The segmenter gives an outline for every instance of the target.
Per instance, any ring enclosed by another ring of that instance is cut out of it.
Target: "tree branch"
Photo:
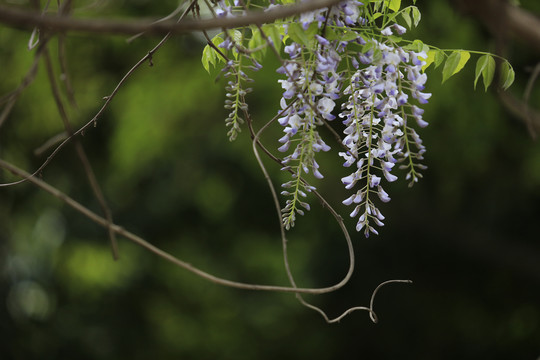
[[[88,19],[49,15],[44,15],[36,11],[17,9],[5,6],[0,6],[0,23],[10,27],[28,30],[38,27],[50,32],[66,32],[70,31],[87,33],[135,35],[141,33],[156,35],[163,35],[170,32],[174,34],[213,29],[218,28],[232,28],[256,24],[270,23],[276,20],[331,6],[342,0],[311,0],[288,6],[279,6],[266,11],[250,11],[241,16],[200,20],[184,20],[178,23],[172,21],[162,22],[155,22],[155,20],[142,20],[127,22],[103,19]]]
[[[511,4],[504,0],[478,0],[474,1],[464,0],[451,0],[462,13],[472,16],[478,19],[496,36],[506,36],[511,35],[540,52],[540,19],[529,12],[521,8]]]
[[[536,134],[540,132],[540,112],[537,111],[528,106],[526,102],[518,98],[510,93],[506,91],[499,91],[499,97],[505,107],[509,111],[527,126],[532,137],[535,138]]]

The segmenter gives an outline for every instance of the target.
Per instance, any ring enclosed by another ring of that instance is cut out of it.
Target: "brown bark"
[[[0,23],[6,26],[29,30],[38,27],[51,32],[80,32],[87,33],[132,35],[142,33],[157,35],[186,33],[205,30],[246,26],[253,24],[259,24],[270,23],[278,19],[294,16],[302,13],[332,6],[339,2],[339,0],[311,0],[306,2],[297,3],[292,5],[276,7],[267,11],[248,11],[245,15],[229,18],[216,18],[197,20],[184,20],[178,23],[173,21],[159,22],[152,20],[143,20],[123,21],[104,19],[72,18],[72,17],[44,14],[28,9],[0,5]]]

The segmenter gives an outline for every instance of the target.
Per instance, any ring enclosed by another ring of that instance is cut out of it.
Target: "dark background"
[[[421,132],[427,151],[425,178],[411,190],[400,180],[387,187],[393,201],[380,207],[387,220],[378,237],[352,233],[358,264],[349,285],[332,294],[307,298],[336,316],[351,306],[367,305],[373,288],[388,279],[413,279],[414,285],[393,284],[380,290],[375,306],[380,322],[373,325],[366,312],[357,312],[330,326],[319,315],[297,303],[291,294],[255,292],[227,288],[207,282],[120,238],[120,261],[113,262],[106,232],[56,199],[27,183],[0,190],[0,359],[440,359],[507,359],[536,360],[540,355],[540,145],[528,133],[526,126],[502,106],[496,89],[484,93],[482,85],[473,91],[475,55],[464,70],[441,86],[441,69],[429,71],[428,91],[434,93],[423,117],[431,124]],[[226,138],[223,81],[215,83],[216,72],[209,76],[199,64],[203,43],[198,36],[173,37],[153,58],[154,67],[143,66],[127,82],[97,124],[81,137],[114,215],[115,222],[189,263],[225,278],[265,284],[288,284],[283,268],[278,224],[268,188],[253,156],[247,128],[233,144]],[[74,125],[90,120],[125,72],[157,42],[158,38],[142,37],[129,44],[121,36],[70,35],[66,54],[79,107],[69,112]],[[300,218],[288,237],[292,269],[300,286],[327,286],[340,280],[348,268],[345,241],[332,218],[313,200],[312,211]],[[32,151],[63,129],[42,66],[34,83],[23,93],[7,122],[0,129],[0,156],[28,170],[38,168],[46,156],[35,156]],[[491,33],[474,18],[457,13],[447,1],[418,1],[423,16],[419,29],[410,34],[440,48],[497,51]],[[72,146],[66,147],[42,173],[43,178],[99,214],[100,210]],[[18,86],[34,57],[26,48],[30,33],[0,27],[0,88],[2,95]],[[249,103],[257,127],[275,114],[281,93],[272,62],[258,74]],[[509,36],[504,54],[516,69],[516,83],[508,92],[521,98],[532,69],[540,59],[531,45]],[[351,210],[339,203],[348,195],[338,179],[348,174],[338,160],[336,143],[321,159],[325,180],[316,185],[341,214]],[[164,16],[176,6],[173,2],[136,1],[111,3],[76,15]],[[271,149],[277,148],[278,127],[262,140]],[[539,15],[540,4],[533,0],[521,1],[523,8]],[[530,106],[538,108],[540,93],[538,85],[531,95]],[[276,184],[282,179],[277,166],[267,162]],[[345,216],[349,229],[354,229],[354,221]],[[3,173],[3,182],[13,178]]]

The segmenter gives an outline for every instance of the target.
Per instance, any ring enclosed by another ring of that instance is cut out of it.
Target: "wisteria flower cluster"
[[[300,180],[302,174],[307,174],[311,171],[316,178],[323,178],[314,155],[321,150],[327,151],[331,148],[321,139],[316,127],[334,119],[335,101],[348,96],[342,106],[343,110],[339,115],[345,126],[342,144],[347,150],[338,154],[346,159],[344,166],[356,165],[356,171],[341,180],[347,189],[360,188],[343,202],[347,205],[356,204],[351,216],[358,217],[357,232],[363,229],[366,236],[377,231],[371,224],[383,226],[384,217],[373,201],[373,194],[377,194],[381,201],[386,202],[391,199],[381,185],[381,175],[388,181],[395,181],[398,177],[390,172],[399,160],[409,160],[407,177],[417,181],[419,174],[417,170],[422,166],[414,161],[422,158],[422,154],[425,150],[416,132],[407,125],[407,115],[414,116],[422,126],[428,125],[421,117],[422,109],[409,103],[409,95],[420,103],[426,103],[430,95],[422,92],[427,78],[421,67],[426,64],[418,58],[427,58],[426,52],[406,51],[389,40],[365,39],[359,35],[346,38],[331,39],[322,28],[361,28],[367,21],[361,14],[362,2],[345,0],[329,11],[325,9],[301,15],[300,20],[302,30],[317,29],[313,43],[304,44],[294,41],[285,47],[285,52],[289,57],[277,71],[287,76],[286,80],[279,80],[284,91],[281,101],[283,117],[279,118],[285,134],[279,141],[284,144],[277,150],[287,151],[294,140],[294,150],[284,158],[285,169],[292,170],[293,179],[283,184],[286,190],[281,193],[290,197],[283,210],[283,223],[288,228],[294,224],[295,213],[303,213],[298,204],[309,210],[309,205],[298,199],[298,195],[305,197],[306,191],[288,191],[292,189],[309,190],[308,185]],[[395,23],[379,31],[382,38],[405,34],[406,28]],[[410,151],[412,138],[418,151]],[[363,48],[360,52],[354,52],[354,46]],[[340,67],[342,61],[347,61],[347,65]]]
[[[203,64],[207,70],[218,61],[225,61],[225,73],[229,78],[226,105],[231,111],[226,121],[230,129],[229,134],[231,141],[235,138],[243,121],[239,111],[248,112],[244,96],[250,91],[242,86],[251,80],[246,73],[247,69],[257,70],[261,68],[259,61],[269,48],[278,53],[281,64],[277,71],[282,92],[277,121],[284,131],[276,150],[284,154],[282,160],[283,170],[291,173],[291,180],[284,182],[281,194],[287,198],[282,211],[283,224],[288,230],[295,224],[296,216],[311,208],[306,199],[315,187],[306,180],[310,178],[323,179],[323,173],[316,159],[318,153],[329,151],[330,147],[318,131],[338,117],[343,125],[338,155],[344,160],[343,166],[349,169],[349,174],[340,179],[346,190],[353,192],[342,202],[352,207],[351,217],[357,218],[356,230],[367,236],[379,233],[375,226],[383,226],[385,219],[378,207],[377,202],[387,203],[390,199],[384,184],[398,179],[397,170],[405,170],[404,176],[411,186],[422,177],[420,171],[426,168],[421,162],[426,149],[416,129],[427,126],[421,106],[427,103],[432,94],[425,92],[427,77],[425,70],[431,63],[437,67],[444,62],[443,81],[461,70],[471,55],[465,51],[447,51],[428,47],[419,40],[409,41],[403,39],[407,27],[417,26],[420,20],[420,11],[413,5],[401,9],[401,1],[369,1],[345,0],[329,8],[323,8],[270,24],[226,31],[215,37],[203,53]],[[249,8],[241,1],[216,1],[213,10],[217,16],[241,16]],[[493,58],[486,53],[477,62],[475,83],[482,75],[486,88],[491,83]],[[509,64],[503,65],[504,87],[510,86],[514,74]],[[283,6],[290,0],[268,2],[268,8]],[[222,48],[228,54],[218,57],[213,49]]]
[[[421,160],[425,149],[418,134],[409,124],[409,119],[415,119],[418,126],[425,127],[428,123],[422,119],[423,110],[410,101],[412,97],[419,104],[426,104],[431,94],[423,92],[427,77],[421,67],[427,63],[419,59],[428,57],[425,52],[406,51],[401,47],[371,39],[372,46],[368,52],[360,55],[358,60],[365,66],[358,69],[351,78],[343,93],[349,97],[342,105],[343,111],[339,114],[345,126],[343,143],[348,150],[338,154],[345,159],[344,166],[348,167],[352,166],[356,169],[348,176],[341,179],[347,189],[360,188],[342,203],[355,206],[351,216],[359,216],[356,231],[364,230],[366,237],[371,232],[377,234],[377,230],[369,222],[383,227],[384,217],[373,201],[374,194],[383,202],[390,202],[390,197],[381,184],[382,177],[391,183],[399,178],[392,172],[397,162],[404,162],[400,167],[408,170],[406,178],[411,180],[411,186],[421,175],[417,170],[426,168],[416,161]],[[396,24],[392,27],[399,34],[403,34],[406,29]],[[392,28],[385,28],[381,34],[392,35]]]
[[[314,46],[318,47],[317,55],[312,62],[306,61],[303,57],[305,53],[305,47],[297,43],[293,43],[285,47],[285,52],[289,57],[277,71],[287,76],[286,80],[279,80],[284,91],[281,101],[282,116],[277,120],[284,128],[285,135],[278,141],[283,144],[277,149],[282,152],[287,152],[293,143],[293,151],[283,159],[284,169],[292,172],[293,179],[281,185],[288,190],[283,191],[281,195],[292,196],[292,199],[288,199],[283,210],[283,223],[287,229],[294,225],[295,213],[303,213],[298,204],[309,211],[309,204],[299,200],[299,195],[306,198],[306,193],[314,188],[301,180],[302,174],[312,173],[315,178],[322,179],[323,175],[319,170],[319,166],[314,156],[317,152],[330,150],[330,147],[326,144],[317,131],[317,127],[322,125],[325,120],[331,121],[336,118],[332,113],[335,106],[334,100],[339,98],[339,75],[337,74],[340,57],[325,38],[317,35],[317,42]],[[295,189],[291,193],[288,189]]]

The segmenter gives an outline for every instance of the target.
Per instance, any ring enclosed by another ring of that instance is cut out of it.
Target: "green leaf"
[[[445,63],[443,70],[443,78],[442,82],[444,83],[449,78],[460,71],[466,64],[470,57],[470,53],[463,50],[455,51],[448,57]]]
[[[400,10],[401,4],[401,0],[390,0],[389,9],[395,12],[398,12]]]
[[[425,71],[435,60],[436,55],[438,52],[438,50],[432,50],[432,49],[427,52],[427,58],[423,59],[426,63],[422,68],[422,71]]]
[[[241,31],[235,29],[235,30],[230,31],[229,34],[234,41],[235,42],[239,44],[242,44],[243,40],[243,35]]]
[[[261,47],[264,43],[262,36],[258,28],[254,27],[252,29],[252,36],[248,43],[248,48],[252,51],[258,48],[259,49],[252,54],[255,59],[256,60],[260,62],[261,62],[264,55],[265,55],[266,51],[267,48],[265,47],[260,48]]]
[[[362,53],[366,53],[371,50],[373,51],[373,55],[372,56],[374,64],[382,58],[382,53],[381,49],[377,46],[375,44],[373,41],[367,41],[365,45],[362,48]]]
[[[495,71],[496,63],[495,65],[495,61],[490,55],[490,58],[488,64],[484,69],[482,73],[484,85],[485,87],[485,91],[487,91],[487,89],[490,85],[492,83]]]
[[[361,52],[365,54],[366,53],[370,50],[376,47],[373,41],[366,41],[365,45],[363,45]]]
[[[454,72],[454,74],[455,74],[462,70],[470,58],[470,53],[467,51],[461,50],[459,51],[461,55],[460,61],[457,67]]]
[[[258,47],[262,45],[263,41],[262,42],[262,37],[259,30],[257,28],[253,28],[255,29],[252,29],[252,36],[248,43],[248,48],[249,50],[253,50]]]
[[[204,69],[210,74],[210,64],[214,66],[216,65],[216,61],[224,61],[210,45],[206,45],[203,50],[201,61]],[[212,42],[216,47],[224,41],[222,37],[218,33],[212,40]]]
[[[276,28],[276,24],[266,24],[262,26],[262,29],[266,36],[270,38],[271,39],[274,46],[278,52],[280,51],[282,43],[280,33],[278,29]]]
[[[396,43],[401,43],[402,41],[402,37],[394,35],[391,35],[387,37],[391,42]]]
[[[451,54],[446,61],[443,70],[443,77],[442,81],[443,83],[450,77],[455,73],[455,70],[459,64],[461,58],[461,54],[460,53],[456,51]]]
[[[495,69],[495,62],[492,56],[487,54],[480,57],[477,62],[475,71],[475,75],[474,88],[476,88],[477,81],[479,80],[480,75],[482,75],[483,80],[486,92],[489,86],[493,80]]]
[[[429,51],[429,47],[422,42],[421,40],[417,39],[410,44],[403,47],[404,49],[411,50],[415,52],[420,52],[425,51],[426,53]]]
[[[306,35],[308,36],[310,40],[314,39],[315,35],[318,34],[319,30],[318,24],[316,23],[312,23],[306,31]]]
[[[415,27],[417,27],[421,19],[421,14],[419,10],[416,6],[412,6],[412,15]]]
[[[515,77],[515,73],[511,65],[508,61],[506,61],[502,63],[501,68],[501,76],[502,88],[505,90],[509,88],[512,84],[514,81]]]
[[[288,33],[291,38],[296,42],[304,45],[309,47],[310,45],[310,39],[307,33],[303,29],[300,24],[296,23],[291,23],[288,28],[289,32]]]
[[[374,49],[373,58],[373,62],[375,63],[379,62],[382,58],[383,54],[382,55],[382,51],[379,47],[375,47]]]
[[[407,25],[408,29],[412,29],[412,22],[410,14],[411,8],[409,7],[407,8],[405,8],[401,15]]]
[[[236,44],[241,45],[242,45],[243,41],[243,34],[239,30],[233,29],[235,30],[230,30],[229,29],[228,34]],[[238,59],[238,53],[237,49],[233,47],[232,52],[233,55],[235,59]]]
[[[475,71],[475,78],[473,87],[476,89],[476,86],[479,79],[485,67],[487,66],[488,62],[489,55],[482,55],[477,61]]]
[[[333,28],[329,27],[326,30],[325,35],[326,39],[330,40],[328,41],[337,40],[341,38]]]
[[[355,40],[358,38],[358,34],[354,31],[348,30],[346,30],[339,38],[344,41],[350,41]]]
[[[201,61],[204,69],[209,73],[210,73],[210,64],[215,65],[215,57],[214,50],[208,45],[207,44],[203,50]]]
[[[440,50],[435,50],[437,51],[435,55],[434,64],[435,64],[435,68],[437,68],[441,65],[445,58],[444,51]]]
[[[445,58],[444,51],[437,49],[430,49],[425,44],[422,50],[426,52],[427,56],[426,58],[422,58],[422,60],[426,61],[426,64],[422,67],[422,71],[424,71],[432,64],[434,64],[435,68],[439,67],[444,60]]]
[[[212,43],[217,46],[221,44],[224,40],[222,36],[222,34],[217,34],[219,35],[214,36],[214,38],[212,38]]]
[[[370,0],[370,3],[373,3],[373,11],[375,14],[379,14],[383,12],[385,9],[387,0]]]

